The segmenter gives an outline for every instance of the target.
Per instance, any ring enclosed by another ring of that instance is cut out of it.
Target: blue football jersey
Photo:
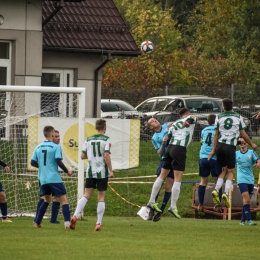
[[[253,164],[259,159],[258,155],[252,150],[248,149],[245,153],[243,153],[239,150],[240,151],[236,151],[236,155],[237,175],[237,182],[238,184],[242,183],[249,184],[254,184]]]
[[[200,155],[200,159],[204,158],[208,158],[208,154],[211,152],[213,145],[214,141],[214,137],[215,133],[214,125],[211,125],[204,128],[201,133],[201,144]],[[217,158],[216,154],[215,153],[212,157],[212,159],[216,160]]]
[[[159,147],[161,147],[164,136],[167,136],[168,134],[168,122],[167,122],[163,124],[160,132],[155,132],[152,138],[152,143],[154,147],[157,150],[161,148]],[[162,157],[163,159],[166,152],[168,146],[166,145],[165,144],[165,148],[164,155]]]
[[[62,154],[60,145],[54,143],[50,141],[44,141],[44,142],[38,145],[35,149],[33,155],[31,159],[37,162],[38,162],[38,178],[40,181],[41,185],[42,185],[50,183],[61,183],[62,181],[58,169],[58,165],[56,161],[56,159],[62,159]]]

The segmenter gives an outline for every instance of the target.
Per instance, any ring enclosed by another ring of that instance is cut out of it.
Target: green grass
[[[172,217],[163,217],[160,222],[145,221],[138,217],[130,218],[104,216],[102,230],[99,232],[94,232],[96,217],[85,217],[84,220],[78,222],[75,230],[64,230],[63,224],[57,225],[49,224],[47,220],[43,220],[42,229],[32,228],[32,218],[13,218],[13,223],[4,223],[0,222],[1,236],[1,259],[10,259],[14,260],[19,259],[55,260],[88,259],[158,259],[257,259],[260,252],[260,248],[257,242],[257,235],[260,231],[260,226],[240,226],[238,221],[209,220],[189,219],[176,219]]]

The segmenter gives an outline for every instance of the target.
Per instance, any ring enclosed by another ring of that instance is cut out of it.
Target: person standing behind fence
[[[260,166],[260,159],[256,153],[255,151],[248,149],[248,145],[242,137],[240,137],[238,143],[240,147],[240,150],[236,152],[237,178],[237,182],[241,193],[243,198],[243,206],[241,220],[240,225],[246,225],[246,220],[248,221],[248,225],[256,225],[256,223],[252,221],[251,217],[250,204],[250,200],[254,191],[254,181],[253,166],[255,163],[255,166],[259,168]]]
[[[40,228],[43,217],[52,198],[52,195],[55,196],[62,205],[62,210],[64,218],[64,223],[65,229],[69,229],[70,219],[70,211],[68,202],[66,194],[66,190],[62,181],[58,168],[59,167],[70,176],[72,175],[72,171],[68,170],[62,162],[62,154],[60,145],[54,143],[53,138],[55,130],[52,126],[45,126],[43,130],[44,135],[46,140],[37,146],[34,151],[33,155],[31,159],[31,165],[38,168],[38,176],[41,186],[42,191],[42,195],[44,195],[44,201],[40,207],[37,215],[35,220],[34,227]]]
[[[7,208],[6,197],[1,181],[0,183],[0,207],[2,215],[2,222],[12,222],[12,221],[7,215]],[[5,168],[6,172],[9,172],[10,170],[9,166],[2,161],[0,159],[0,165]]]
[[[208,180],[210,175],[210,173],[213,178],[216,185],[217,179],[222,170],[221,167],[217,161],[217,157],[215,153],[210,160],[208,160],[208,156],[212,149],[213,145],[215,132],[214,125],[215,120],[216,116],[215,114],[209,114],[207,118],[207,119],[209,126],[206,127],[202,130],[201,135],[201,146],[200,153],[199,170],[199,174],[201,178],[200,184],[198,188],[198,197],[199,199],[198,212],[201,213],[203,212],[203,209],[205,193],[208,182]],[[220,199],[221,197],[222,191],[222,187],[219,192]],[[218,207],[219,208],[215,208],[216,211],[220,211],[222,210]]]
[[[186,108],[182,108],[179,112],[181,119],[175,121],[172,125],[169,130],[169,144],[168,148],[166,152],[165,158],[162,169],[160,175],[156,180],[153,186],[150,198],[148,205],[157,212],[161,212],[158,206],[155,202],[155,199],[165,179],[169,173],[172,168],[174,171],[174,183],[172,188],[171,201],[171,205],[167,210],[177,218],[179,219],[182,217],[178,214],[177,205],[177,201],[179,197],[180,192],[180,188],[183,174],[185,170],[187,148],[190,143],[192,139],[193,134],[196,122],[196,117],[190,114],[190,111]]]
[[[164,161],[165,155],[168,145],[167,146],[168,138],[168,129],[172,124],[174,122],[167,122],[162,125],[154,118],[150,118],[152,119],[149,119],[147,124],[149,128],[155,132],[153,136],[152,137],[152,143],[158,154],[161,157],[160,162],[158,168],[156,172],[157,177],[160,175],[161,169]],[[171,196],[171,192],[172,186],[174,182],[174,174],[172,169],[171,169],[167,177],[164,196],[162,204],[160,208],[162,212],[158,212],[154,217],[154,211],[151,207],[147,220],[152,220],[155,222],[159,221],[169,200]],[[157,201],[159,193],[158,193],[155,200]]]
[[[96,225],[94,231],[100,231],[101,229],[102,221],[105,210],[105,193],[107,189],[108,183],[108,177],[114,177],[110,155],[111,142],[109,137],[105,135],[106,129],[106,121],[102,119],[98,119],[96,122],[95,127],[98,133],[87,138],[83,145],[83,149],[81,155],[81,160],[88,159],[88,167],[86,171],[87,175],[85,187],[85,191],[83,197],[78,201],[78,205],[70,222],[70,228],[75,229],[78,218],[80,214],[83,210],[93,193],[94,189],[98,189],[97,219]]]
[[[246,126],[241,115],[233,111],[233,103],[231,99],[226,98],[222,100],[222,104],[224,111],[217,116],[215,122],[215,131],[214,142],[212,150],[209,154],[208,159],[209,159],[216,153],[218,161],[222,168],[222,171],[217,181],[215,188],[212,193],[213,201],[216,206],[220,205],[219,195],[219,191],[224,181],[225,176],[227,175],[227,179],[225,185],[225,192],[221,195],[226,207],[229,208],[230,206],[230,202],[228,196],[232,183],[236,161],[236,149],[237,139],[240,134],[249,145],[254,149],[258,146],[252,142],[245,131]]]

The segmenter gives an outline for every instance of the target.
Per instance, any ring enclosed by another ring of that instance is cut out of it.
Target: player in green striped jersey
[[[217,160],[222,167],[222,171],[218,178],[215,189],[212,193],[214,203],[216,206],[220,206],[219,194],[219,190],[222,186],[225,177],[227,174],[227,179],[225,185],[225,192],[221,195],[227,209],[230,207],[230,202],[228,196],[229,192],[231,188],[235,167],[236,161],[236,155],[235,157],[237,141],[239,135],[254,149],[258,146],[252,142],[245,131],[246,126],[241,115],[233,111],[233,104],[232,100],[225,98],[227,99],[223,99],[222,104],[224,111],[217,116],[215,122],[215,131],[214,142],[212,150],[209,154],[208,159],[210,159],[216,152]]]

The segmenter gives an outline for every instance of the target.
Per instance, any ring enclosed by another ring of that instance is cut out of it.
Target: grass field
[[[63,224],[57,225],[51,224],[45,219],[42,224],[42,228],[38,229],[32,226],[33,219],[24,217],[18,218],[13,218],[13,223],[4,223],[0,222],[1,244],[1,259],[29,259],[67,260],[100,259],[157,259],[257,259],[260,253],[260,249],[257,238],[260,231],[260,226],[240,226],[239,221],[205,220],[187,218],[178,220],[172,217],[163,217],[160,222],[145,221],[138,217],[116,217],[104,216],[102,230],[99,232],[93,232],[95,225],[96,217],[85,217],[84,220],[78,222],[75,230],[64,230]]]

